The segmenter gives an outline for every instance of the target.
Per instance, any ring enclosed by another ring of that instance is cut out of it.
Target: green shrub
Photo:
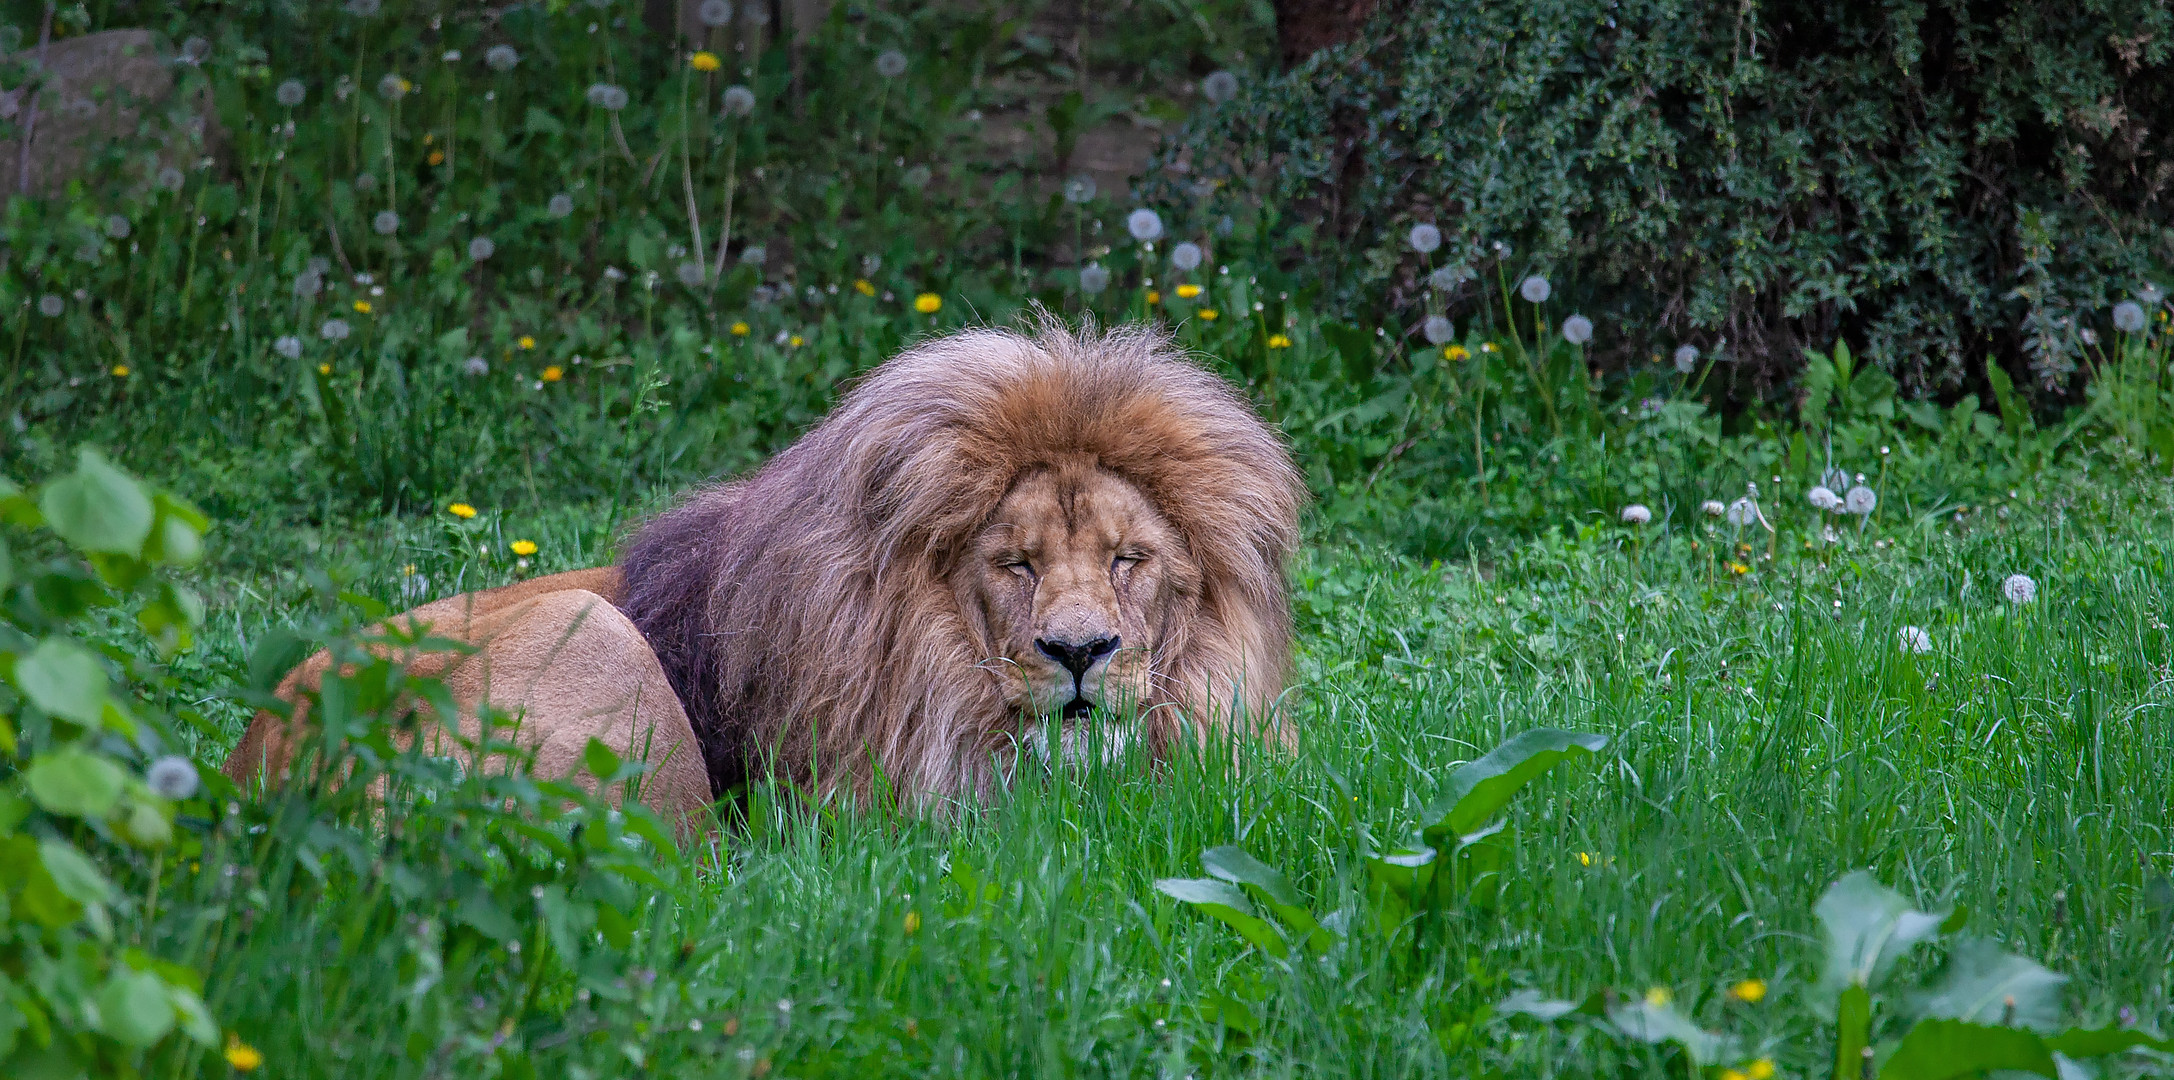
[[[1387,5],[1362,36],[1266,83],[1188,132],[1186,185],[1169,193],[1208,220],[1252,200],[1269,208],[1268,232],[1299,236],[1274,222],[1313,221],[1324,233],[1302,255],[1346,304],[1410,312],[1445,302],[1454,317],[1502,322],[1507,295],[1528,272],[1556,279],[1551,322],[1580,309],[1601,325],[1595,350],[1618,368],[1689,342],[1720,358],[1730,394],[1769,395],[1801,365],[1803,347],[1855,340],[1911,394],[1979,387],[1987,352],[2050,399],[2075,392],[2090,339],[2112,333],[2109,311],[2174,254],[2163,194],[2174,169],[2174,136],[2159,119],[2174,114],[2174,10],[2146,0],[2015,6],[1936,0],[1930,3],[1713,5],[1667,0],[1423,0]],[[1440,249],[1421,255],[1406,239],[1419,222],[1440,226]]]

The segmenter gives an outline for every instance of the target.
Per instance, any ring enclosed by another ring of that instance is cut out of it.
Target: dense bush
[[[1689,342],[1737,363],[1724,370],[1734,395],[1769,393],[1802,365],[1801,347],[1856,340],[1912,394],[1980,387],[1988,351],[2047,400],[2075,392],[2088,343],[2111,329],[2107,313],[2174,253],[2165,197],[2174,169],[2174,136],[2159,120],[2174,113],[2174,10],[2156,0],[2018,6],[1977,2],[1696,4],[1676,0],[1418,1],[1384,6],[1364,35],[1262,85],[1189,133],[1180,199],[1213,216],[1254,201],[1287,220],[1314,220],[1327,235],[1304,251],[1310,269],[1327,271],[1346,301],[1408,311],[1421,306],[1432,270],[1453,316],[1500,318],[1503,296],[1522,274],[1541,271],[1602,327],[1595,349],[1620,366]],[[1432,254],[1415,253],[1406,233],[1419,222],[1439,225],[1443,242]]]

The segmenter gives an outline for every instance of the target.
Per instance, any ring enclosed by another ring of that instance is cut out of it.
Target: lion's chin
[[[1138,725],[1073,721],[1068,708],[1067,720],[1060,724],[1032,724],[1023,734],[1024,745],[1048,766],[1076,766],[1095,762],[1108,763],[1122,760],[1139,737]]]

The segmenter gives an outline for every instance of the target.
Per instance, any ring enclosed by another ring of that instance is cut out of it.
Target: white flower
[[[677,277],[682,284],[691,287],[697,287],[703,283],[705,275],[705,269],[702,263],[694,260],[688,260],[679,264],[676,271]]]
[[[2133,334],[2142,331],[2146,324],[2146,317],[2142,307],[2137,302],[2125,301],[2113,307],[2113,321],[2116,327],[2123,332]]]
[[[1178,243],[1171,251],[1171,262],[1181,270],[1190,271],[1198,268],[1203,258],[1203,253],[1197,244],[1190,241]]]
[[[1451,319],[1439,314],[1428,315],[1422,325],[1422,333],[1430,344],[1441,345],[1451,340],[1454,336],[1454,327]]]
[[[727,88],[723,93],[722,110],[725,115],[735,117],[743,117],[751,114],[757,103],[754,92],[748,86],[736,84]]]
[[[2035,600],[2037,587],[2035,581],[2027,575],[2019,573],[2008,577],[2002,584],[2002,595],[2008,602],[2019,605],[2028,604]]]
[[[50,317],[57,317],[62,313],[65,307],[65,302],[60,295],[47,293],[39,298],[38,305],[39,311],[44,315]]]
[[[751,245],[743,249],[739,257],[741,263],[759,267],[765,264],[767,260],[767,248],[762,245]]]
[[[1431,223],[1420,223],[1412,227],[1408,234],[1407,240],[1411,247],[1420,254],[1430,254],[1441,247],[1442,237],[1439,228]]]
[[[397,100],[411,89],[411,84],[396,73],[387,73],[382,77],[377,85],[378,93],[389,100]]]
[[[506,44],[499,44],[488,49],[484,56],[485,65],[495,71],[502,73],[513,70],[520,63],[520,54],[513,46]]]
[[[1726,511],[1724,504],[1718,500],[1708,499],[1701,504],[1701,512],[1707,517],[1721,517]]]
[[[733,5],[727,0],[704,0],[697,9],[698,18],[707,27],[721,27],[729,22],[733,13]]]
[[[1079,286],[1083,293],[1093,295],[1103,291],[1111,281],[1109,271],[1098,264],[1090,264],[1082,269],[1079,274]]]
[[[1582,346],[1590,342],[1593,334],[1593,323],[1583,315],[1573,315],[1565,320],[1561,327],[1561,333],[1564,339],[1574,345]]]
[[[300,105],[306,98],[306,85],[297,79],[287,79],[280,83],[275,90],[275,99],[280,105],[291,107]]]
[[[1217,70],[1204,78],[1201,84],[1201,92],[1209,102],[1219,105],[1233,99],[1238,94],[1239,84],[1237,77],[1229,70]]]
[[[1673,361],[1675,369],[1681,374],[1689,374],[1695,369],[1700,356],[1700,351],[1695,345],[1685,344],[1680,346],[1674,351]]]
[[[384,210],[375,215],[372,222],[372,229],[380,235],[390,235],[398,230],[400,223],[400,217],[396,212],[389,210]]]
[[[604,83],[594,83],[585,92],[586,101],[592,106],[615,112],[625,107],[629,100],[628,92],[620,86]]]
[[[547,213],[554,218],[563,218],[568,216],[574,211],[574,202],[570,194],[563,192],[552,195],[546,204]]]
[[[1459,274],[1451,268],[1446,266],[1435,269],[1428,277],[1429,286],[1438,291],[1448,291],[1454,288],[1459,282]]]
[[[495,242],[488,237],[478,236],[470,241],[467,248],[468,254],[471,259],[479,262],[490,258],[495,252]]]
[[[1128,232],[1137,242],[1151,242],[1161,237],[1163,233],[1163,225],[1159,216],[1155,211],[1145,208],[1133,210],[1127,217],[1126,224]]]
[[[1633,503],[1624,507],[1621,512],[1621,520],[1626,524],[1637,526],[1641,526],[1649,523],[1652,517],[1652,512],[1646,505]]]
[[[1912,625],[1901,628],[1898,634],[1898,646],[1901,652],[1920,655],[1932,652],[1932,642],[1929,634],[1924,628]]]
[[[1875,491],[1867,486],[1860,484],[1849,488],[1843,499],[1843,508],[1846,513],[1862,516],[1870,514],[1877,507],[1878,499]]]
[[[179,168],[172,166],[166,166],[159,171],[156,176],[156,184],[165,190],[177,192],[181,190],[186,181],[185,174]]]
[[[303,349],[303,344],[300,338],[294,335],[284,335],[276,339],[273,349],[281,356],[290,360],[300,359]]]
[[[343,340],[349,336],[350,326],[342,319],[334,318],[325,322],[320,329],[321,336],[326,340],[335,341]]]
[[[1727,509],[1727,519],[1731,525],[1739,527],[1749,526],[1758,520],[1760,515],[1755,501],[1746,495],[1732,502]]]
[[[489,362],[479,354],[465,359],[463,366],[467,375],[474,377],[479,377],[487,374],[489,370]]]
[[[157,759],[149,766],[146,776],[146,784],[155,794],[170,800],[184,800],[195,794],[199,787],[199,776],[195,765],[188,758],[177,755],[166,755]]]
[[[1547,279],[1539,275],[1530,275],[1522,281],[1520,287],[1520,295],[1530,303],[1537,304],[1545,302],[1552,295],[1552,288]]]
[[[1815,508],[1825,511],[1833,511],[1841,508],[1842,500],[1838,495],[1826,486],[1815,486],[1808,493],[1808,500]]]
[[[879,54],[875,61],[875,71],[883,78],[892,79],[904,74],[908,66],[908,57],[902,52],[892,48]]]

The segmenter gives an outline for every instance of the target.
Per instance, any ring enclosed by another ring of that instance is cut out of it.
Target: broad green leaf
[[[1977,1075],[1992,1070],[2021,1070],[2045,1076],[2057,1076],[2054,1059],[2042,1039],[2035,1033],[2021,1029],[1975,1024],[1957,1020],[1936,1019],[1923,1021],[1913,1026],[1878,1073],[1879,1080],[1940,1080]]]
[[[1654,1044],[1673,1042],[1681,1046],[1696,1067],[1734,1055],[1734,1039],[1701,1029],[1670,1002],[1655,1003],[1641,999],[1609,1006],[1606,1018],[1626,1037]]]
[[[1318,953],[1332,945],[1333,935],[1326,931],[1307,907],[1303,896],[1282,872],[1255,858],[1236,845],[1207,849],[1202,855],[1203,868],[1213,877],[1246,887],[1265,903],[1272,912]]]
[[[2060,1034],[2047,1037],[2044,1041],[2049,1050],[2070,1057],[2095,1057],[2124,1052],[2139,1047],[2174,1053],[2174,1037],[2157,1037],[2136,1029],[2114,1027],[2094,1029],[2072,1028]]]
[[[1198,908],[1235,929],[1249,942],[1278,959],[1288,956],[1288,945],[1271,924],[1256,914],[1242,889],[1228,882],[1206,877],[1206,879],[1158,879],[1153,885],[1159,892]]]
[[[204,1046],[216,1046],[219,1040],[219,1027],[197,992],[186,987],[168,984],[171,1003],[178,1017],[181,1030],[192,1040]]]
[[[1228,994],[1216,993],[1203,999],[1199,1007],[1199,1014],[1204,1021],[1223,1024],[1227,1028],[1251,1036],[1258,1029],[1258,1020],[1251,1006],[1243,1000]]]
[[[105,1034],[126,1046],[144,1048],[155,1044],[173,1029],[177,1015],[167,984],[155,974],[123,968],[115,973],[99,991],[96,998],[100,1026]]]
[[[1935,987],[1911,996],[1911,1011],[1919,1016],[1994,1025],[2026,1027],[2043,1032],[2059,1030],[2062,1014],[2061,989],[2068,979],[2028,959],[2005,951],[1989,939],[1975,937],[1958,940]]]
[[[1862,1075],[1870,1041],[1871,1001],[1869,991],[1862,985],[1851,985],[1841,991],[1834,1004],[1837,1030],[1835,1076],[1838,1080],[1855,1080]],[[1815,1006],[1824,1004],[1824,998],[1815,1000]]]
[[[39,842],[40,861],[56,887],[63,895],[85,906],[107,902],[112,896],[112,885],[92,861],[66,840],[49,838]]]
[[[39,505],[53,531],[80,550],[103,554],[138,555],[152,530],[153,502],[138,482],[119,470],[94,450],[81,449],[76,471],[45,486]]]
[[[1422,824],[1429,844],[1445,834],[1460,835],[1471,833],[1496,814],[1526,784],[1570,756],[1594,754],[1607,745],[1607,737],[1544,727],[1519,733],[1479,759],[1462,766],[1452,773],[1443,792],[1425,811]]]
[[[591,737],[583,751],[583,763],[587,770],[602,784],[610,784],[616,780],[623,761],[611,748],[599,740]]]
[[[455,909],[454,920],[472,927],[488,937],[501,942],[513,940],[519,936],[519,929],[513,921],[496,903],[488,890],[478,886],[467,893]]]
[[[26,773],[26,782],[33,799],[48,812],[100,821],[111,813],[123,789],[125,774],[114,763],[73,746],[64,746],[35,758]]]
[[[1917,911],[1898,893],[1880,884],[1868,871],[1851,872],[1831,886],[1814,907],[1825,945],[1825,968],[1815,1002],[1822,1002],[1849,985],[1871,987],[1911,947],[1935,935],[1945,916]]]
[[[109,685],[107,672],[95,654],[83,647],[59,638],[46,638],[18,661],[13,680],[31,702],[48,713],[87,727],[97,727],[101,722]]]

